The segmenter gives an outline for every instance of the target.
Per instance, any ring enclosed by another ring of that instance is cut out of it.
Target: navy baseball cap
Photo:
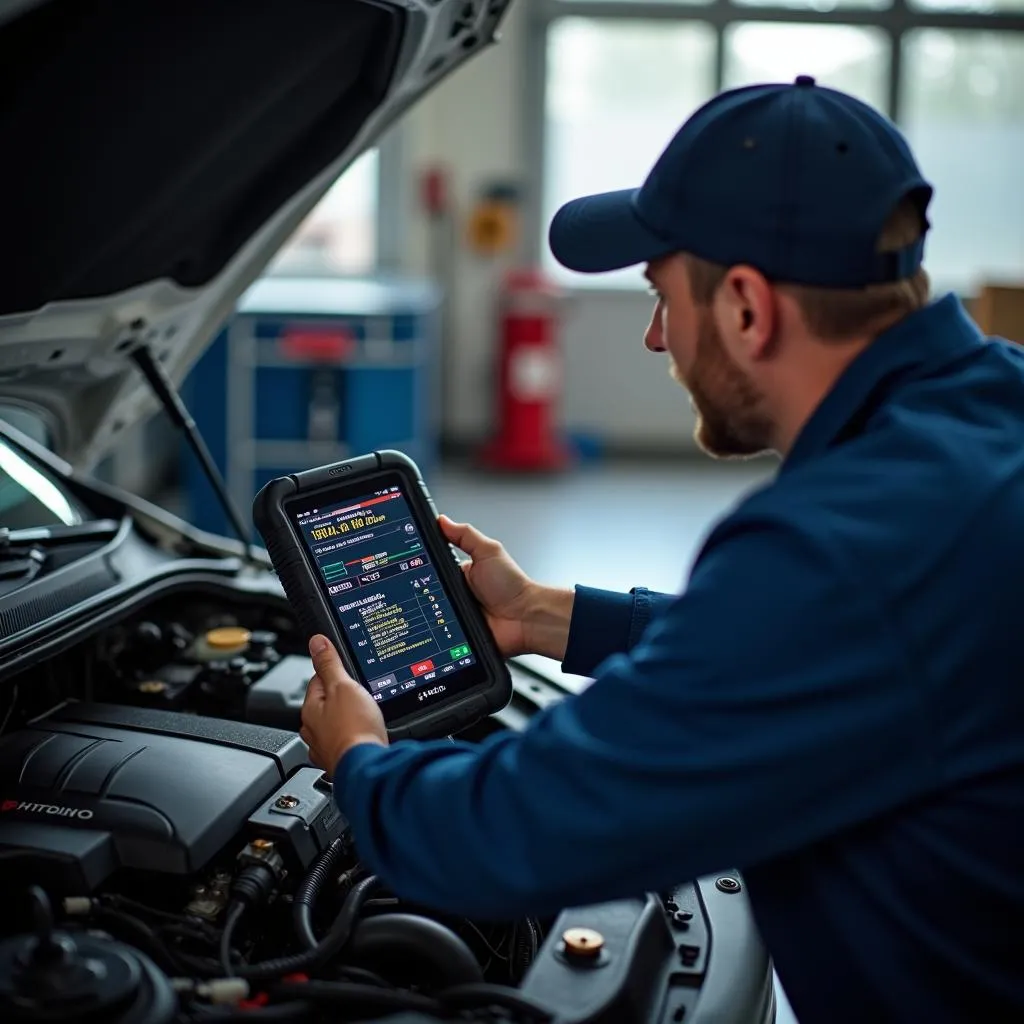
[[[880,231],[901,199],[912,195],[924,217],[934,190],[923,177],[905,139],[893,123],[873,108],[845,93],[817,85],[813,77],[801,75],[794,83],[750,86],[721,93],[690,116],[670,142],[640,188],[594,195],[569,202],[558,211],[550,225],[549,240],[554,257],[567,268],[589,274],[616,270],[682,251],[723,265],[750,264],[777,282],[841,288],[857,288],[911,277],[922,265],[925,238],[889,254],[876,251]]]

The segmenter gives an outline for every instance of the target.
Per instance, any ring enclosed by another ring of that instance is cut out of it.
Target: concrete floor
[[[439,509],[458,521],[468,522],[500,541],[528,574],[545,583],[570,586],[576,583],[621,590],[640,585],[668,592],[680,590],[707,531],[746,493],[771,478],[777,465],[769,459],[740,463],[718,463],[696,458],[673,464],[586,468],[548,479],[490,477],[467,469],[445,468],[427,481]],[[577,689],[588,681],[564,675],[549,659],[529,659],[536,667]],[[777,1024],[798,1024],[776,978]]]

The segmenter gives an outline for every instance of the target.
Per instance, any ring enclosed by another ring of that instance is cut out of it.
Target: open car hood
[[[146,343],[178,383],[233,311],[234,304],[347,166],[426,90],[493,39],[509,0],[68,0],[0,0],[0,240],[4,254],[0,276],[0,403],[43,413],[59,454],[81,468],[94,464],[126,428],[155,406],[128,354]]]

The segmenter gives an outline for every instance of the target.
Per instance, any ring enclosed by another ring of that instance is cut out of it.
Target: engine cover
[[[306,747],[294,733],[248,724],[167,712],[101,704],[73,703],[0,740],[0,856],[4,861],[4,881],[36,882],[64,895],[90,894],[120,868],[182,876],[198,872],[236,837],[255,808],[308,759]]]

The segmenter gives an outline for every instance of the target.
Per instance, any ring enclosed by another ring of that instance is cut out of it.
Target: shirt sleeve
[[[922,686],[871,590],[855,585],[842,558],[812,536],[783,522],[744,522],[717,530],[699,558],[686,591],[656,618],[632,652],[609,657],[591,688],[538,714],[523,732],[498,735],[481,744],[400,742],[389,749],[362,745],[348,752],[337,769],[336,792],[364,863],[404,897],[456,913],[499,919],[654,891],[710,872],[749,867],[878,815],[925,792],[938,778],[922,695]]]
[[[606,658],[619,653],[625,653],[633,648],[652,619],[669,607],[674,599],[671,595],[660,594],[640,587],[632,589],[628,594],[576,586],[566,653],[562,665],[563,671],[576,675],[591,676]]]

